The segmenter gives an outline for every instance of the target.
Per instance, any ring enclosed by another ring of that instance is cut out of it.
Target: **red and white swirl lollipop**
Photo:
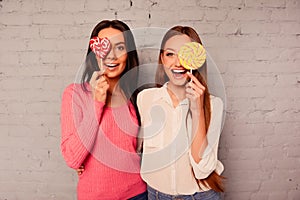
[[[189,42],[182,46],[178,52],[178,57],[180,62],[183,67],[189,70],[194,70],[199,68],[205,63],[206,59],[206,52],[204,48],[200,43],[194,42]]]
[[[110,51],[111,47],[111,44],[107,37],[103,38],[100,38],[96,36],[92,38],[91,37],[89,44],[91,49],[95,54],[97,56],[102,59],[104,59]]]

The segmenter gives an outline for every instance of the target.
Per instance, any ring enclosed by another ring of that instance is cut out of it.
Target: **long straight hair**
[[[117,20],[103,20],[96,25],[93,30],[91,34],[90,39],[93,37],[98,36],[99,32],[103,29],[108,28],[113,28],[121,31],[124,37],[127,54],[126,66],[120,77],[119,83],[121,88],[124,92],[126,96],[131,102],[134,106],[136,111],[137,109],[136,100],[137,94],[136,92],[138,76],[138,68],[139,62],[134,39],[133,35],[130,29],[124,22]],[[92,75],[95,71],[99,71],[98,63],[96,59],[96,55],[92,51],[90,47],[88,46],[85,62],[85,68],[81,80],[81,85],[84,91],[89,92],[85,84],[90,81]],[[140,118],[138,112],[136,112],[138,119],[140,125]],[[123,76],[126,74],[126,77]]]
[[[184,26],[176,26],[167,31],[167,32],[164,36],[161,44],[159,58],[159,65],[157,69],[156,74],[155,81],[157,86],[160,86],[169,80],[162,66],[161,68],[162,63],[161,56],[164,51],[165,43],[172,37],[178,35],[186,35],[190,37],[193,42],[197,42],[202,44],[200,37],[194,29],[190,27]],[[206,61],[203,66],[199,70],[193,70],[193,74],[205,88],[204,95],[204,108],[205,122],[206,132],[207,132],[210,124],[211,116],[210,94],[206,83],[207,77],[207,66]],[[201,184],[207,187],[208,185],[212,189],[218,192],[224,192],[224,188],[222,180],[224,177],[219,175],[214,170],[207,178],[203,179],[197,179],[200,188],[200,184]]]

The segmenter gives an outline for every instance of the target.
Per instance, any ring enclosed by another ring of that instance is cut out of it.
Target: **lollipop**
[[[106,37],[104,38],[100,38],[96,36],[92,38],[91,38],[90,42],[89,42],[91,50],[100,58],[104,59],[110,51],[111,47],[110,41]]]
[[[188,43],[187,43],[181,47],[178,53],[178,57],[181,65],[185,68],[191,71],[199,68],[203,65],[206,59],[206,52],[204,48],[200,43],[194,42],[190,42]]]
[[[92,38],[91,37],[89,44],[89,45],[91,49],[95,54],[96,56],[100,58],[100,71],[105,71],[105,68],[103,68],[103,60],[107,55],[110,51],[111,47],[111,44],[107,37],[103,38],[100,38],[96,36]]]

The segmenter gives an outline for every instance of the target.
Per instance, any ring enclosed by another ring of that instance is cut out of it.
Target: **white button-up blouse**
[[[173,195],[184,194],[193,194],[196,192],[210,190],[202,184],[200,189],[195,178],[200,179],[204,179],[215,170],[219,175],[224,169],[222,163],[218,160],[217,156],[219,140],[221,129],[223,110],[223,103],[221,99],[210,95],[211,103],[211,119],[207,134],[208,145],[203,154],[199,163],[196,163],[191,155],[190,146],[193,138],[192,133],[192,125],[191,114],[188,112],[189,108],[189,102],[187,98],[181,101],[177,107],[173,106],[171,99],[167,91],[167,83],[162,88],[156,88],[146,89],[138,94],[137,103],[141,118],[141,135],[144,139],[143,146],[143,154],[141,168],[141,175],[144,181],[150,186],[164,193]]]

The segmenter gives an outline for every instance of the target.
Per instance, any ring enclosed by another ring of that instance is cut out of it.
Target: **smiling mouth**
[[[188,71],[185,69],[173,69],[171,70],[173,74],[184,74]]]
[[[118,66],[120,64],[107,63],[104,65],[109,68],[114,68]]]

